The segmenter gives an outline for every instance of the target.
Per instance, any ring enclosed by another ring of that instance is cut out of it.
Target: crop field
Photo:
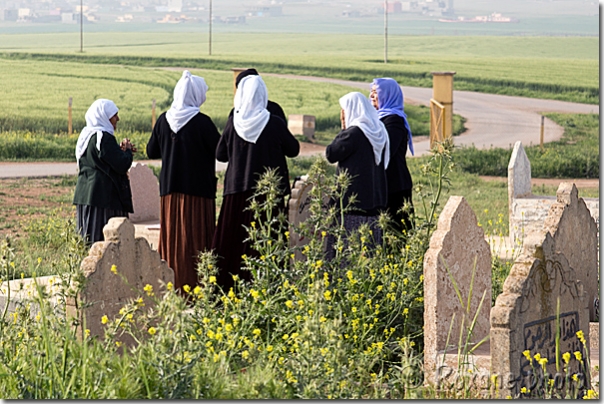
[[[212,55],[208,55],[208,32],[155,32],[85,33],[84,54],[79,53],[79,36],[75,32],[69,33],[0,35],[0,58],[30,58],[37,60],[85,61],[95,63],[153,66],[166,66],[228,70],[233,67],[254,66],[262,72],[292,73],[372,81],[373,77],[391,76],[404,85],[431,87],[433,71],[455,71],[455,89],[468,90],[590,103],[597,103],[599,99],[599,43],[596,37],[505,37],[501,36],[481,37],[414,36],[392,35],[389,39],[388,64],[383,64],[383,38],[379,35],[232,33],[221,33],[213,36]]]

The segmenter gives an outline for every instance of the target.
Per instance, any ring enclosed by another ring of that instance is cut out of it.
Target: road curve
[[[538,144],[540,140],[541,113],[548,112],[573,113],[599,113],[599,106],[595,105],[519,97],[487,94],[465,91],[454,91],[453,112],[466,118],[467,131],[454,139],[457,146],[474,144],[478,148],[501,147],[505,148],[512,147],[517,140],[521,140],[524,145]],[[68,175],[76,175],[77,168],[75,163],[29,162],[0,162],[0,178],[37,177]],[[264,73],[262,75],[292,79],[338,84],[358,89],[368,94],[370,83],[327,78],[281,74]],[[402,86],[406,104],[428,106],[432,95],[432,89]],[[544,141],[549,142],[560,139],[564,129],[549,119],[545,119]],[[420,156],[429,152],[429,142],[426,137],[414,138],[415,155]],[[160,160],[150,160],[143,163],[161,165]],[[224,170],[226,165],[218,162],[215,169]],[[322,149],[310,153],[322,153]]]
[[[453,112],[465,118],[467,131],[454,139],[454,143],[459,146],[468,146],[473,144],[480,149],[494,147],[511,148],[519,139],[525,146],[539,144],[540,140],[541,113],[550,112],[571,113],[575,114],[584,113],[599,113],[599,105],[586,104],[512,96],[488,94],[466,91],[454,91],[453,98]],[[273,74],[263,73],[263,75],[283,78],[332,83],[356,88],[368,94],[370,83],[327,78],[281,74]],[[428,106],[432,97],[432,88],[425,88],[401,86],[407,104]],[[563,128],[552,121],[546,118],[544,128],[544,142],[550,142],[560,139],[563,133]],[[429,150],[429,142],[427,137],[414,139],[415,156],[427,154]]]

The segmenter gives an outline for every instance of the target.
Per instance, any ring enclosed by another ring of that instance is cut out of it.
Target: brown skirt
[[[212,240],[215,229],[215,200],[213,199],[179,193],[172,193],[161,197],[160,216],[161,225],[158,251],[160,255],[174,271],[175,279],[174,285],[177,290],[181,290],[182,286],[186,284],[193,288],[199,283],[196,268],[199,252],[211,249]]]

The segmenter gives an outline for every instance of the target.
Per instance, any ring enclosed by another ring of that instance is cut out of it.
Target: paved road
[[[474,145],[478,148],[501,147],[512,147],[517,140],[521,140],[524,145],[539,144],[541,113],[546,112],[577,113],[599,113],[599,106],[567,102],[498,95],[485,94],[466,91],[454,91],[454,112],[466,118],[467,131],[454,139],[456,145]],[[0,162],[0,178],[36,177],[68,175],[76,174],[76,163],[18,163]],[[326,82],[348,86],[369,93],[369,83],[316,77],[264,73],[263,75],[319,82]],[[407,104],[428,106],[432,93],[432,88],[402,87]],[[549,119],[545,119],[544,141],[549,142],[560,139],[564,129]],[[429,152],[429,142],[427,138],[414,138],[415,155],[419,156]],[[224,170],[227,165],[216,162],[216,170]],[[322,153],[322,148],[319,147],[304,154]],[[143,161],[143,163],[161,165],[159,160]]]

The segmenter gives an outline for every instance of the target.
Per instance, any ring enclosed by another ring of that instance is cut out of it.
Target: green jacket
[[[100,208],[118,210],[132,213],[133,209],[131,189],[129,180],[127,175],[133,160],[133,156],[130,150],[122,151],[114,136],[104,131],[100,146],[100,151],[96,148],[97,138],[97,133],[90,138],[86,152],[82,156],[79,161],[79,172],[73,202],[78,205],[86,205]]]

